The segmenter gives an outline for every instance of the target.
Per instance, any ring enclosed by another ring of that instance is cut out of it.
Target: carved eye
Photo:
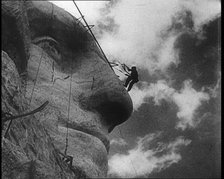
[[[50,37],[46,36],[47,37],[43,37],[35,38],[33,41],[33,43],[37,45],[43,49],[46,53],[56,60],[60,60],[61,59],[61,55],[59,47],[59,43],[54,39]]]

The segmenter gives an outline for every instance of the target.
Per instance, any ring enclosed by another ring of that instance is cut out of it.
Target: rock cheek
[[[4,137],[9,122],[5,122],[2,126],[2,177],[5,178],[74,178],[79,178],[80,171],[76,175],[68,168],[67,164],[63,162],[59,154],[55,149],[49,136],[35,115],[33,115],[26,117],[17,119],[12,122],[10,129],[6,136]],[[21,81],[17,71],[14,63],[6,53],[2,51],[2,114],[7,112],[13,115],[17,115],[26,112],[28,108],[27,103],[21,91]]]

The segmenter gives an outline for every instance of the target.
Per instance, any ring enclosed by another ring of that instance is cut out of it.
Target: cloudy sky
[[[136,65],[139,73],[139,81],[129,93],[134,103],[134,112],[130,119],[115,129],[110,135],[111,143],[111,148],[109,156],[109,166],[108,177],[127,178],[149,178],[153,177],[176,178],[185,177],[183,178],[200,177],[212,178],[220,176],[220,148],[221,144],[220,133],[221,116],[220,112],[221,84],[220,30],[221,1],[217,0],[130,0],[112,0],[110,1],[77,1],[77,4],[90,25],[94,25],[93,31],[107,56],[111,62],[124,63],[129,66]],[[76,17],[80,17],[72,1],[54,1],[55,4],[65,9]],[[121,80],[125,80],[125,76],[119,72],[120,69],[118,65],[114,70],[119,75]]]

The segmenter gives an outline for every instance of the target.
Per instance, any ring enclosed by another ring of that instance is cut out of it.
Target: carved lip
[[[86,127],[80,126],[77,125],[79,124],[74,124],[75,123],[71,124],[68,124],[68,128],[84,133],[95,137],[99,139],[104,145],[108,153],[109,151],[110,146],[110,142],[109,139],[105,136],[107,135],[105,135],[100,132],[96,130],[90,129]]]

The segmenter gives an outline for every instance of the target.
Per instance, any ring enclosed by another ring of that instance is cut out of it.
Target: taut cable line
[[[74,0],[73,1],[73,2],[81,16],[81,17],[85,23],[87,28],[88,28],[88,29],[92,36],[99,48],[105,59],[113,71],[114,71],[110,63],[102,49],[96,38],[88,24],[80,10]]]
[[[71,99],[71,93],[72,87],[71,89],[72,83],[72,67],[71,65],[70,78],[70,82],[69,86],[70,84],[69,91],[69,95],[68,110],[68,117],[66,125],[67,129],[66,134],[66,144],[64,154],[67,155],[68,141],[68,124],[70,116],[70,107],[71,101],[70,103]]]
[[[36,85],[37,79],[39,72],[40,68],[43,55],[44,51],[42,48],[42,51],[38,66],[37,72],[35,78],[34,84],[31,94],[29,105],[30,106],[32,99],[34,91]]]

